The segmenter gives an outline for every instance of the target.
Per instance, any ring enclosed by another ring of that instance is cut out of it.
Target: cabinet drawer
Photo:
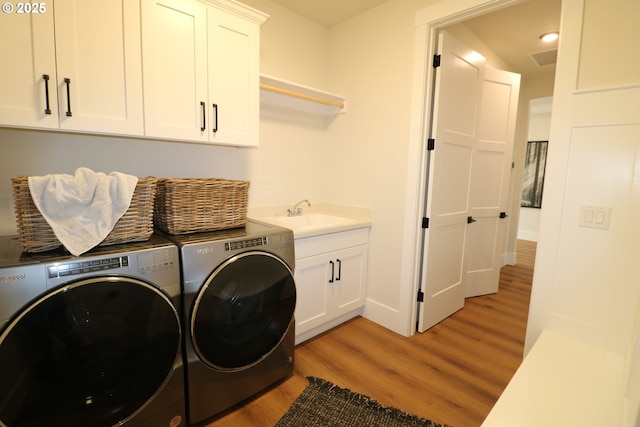
[[[294,243],[295,247],[295,256],[296,260],[312,256],[334,251],[345,248],[361,245],[368,243],[369,227],[362,228],[317,236],[295,239]]]

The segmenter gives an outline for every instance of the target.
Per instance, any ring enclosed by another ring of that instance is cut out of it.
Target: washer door
[[[154,286],[131,278],[115,277],[97,277],[68,284],[49,293],[32,303],[10,322],[0,336],[0,423],[9,427],[46,426],[108,427],[123,424],[145,406],[162,387],[169,377],[179,354],[181,334],[178,314],[168,297]]]
[[[280,258],[266,252],[250,251],[235,256],[227,260],[212,272],[197,295],[192,309],[191,324],[192,343],[197,354],[202,361],[211,367],[224,370],[237,370],[247,368],[257,363],[272,352],[278,345],[285,335],[293,318],[296,300],[296,291],[294,279],[290,269]]]

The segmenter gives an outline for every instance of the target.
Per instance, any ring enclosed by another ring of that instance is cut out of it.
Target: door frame
[[[411,265],[405,266],[409,272],[411,286],[404,287],[400,298],[401,310],[409,313],[406,326],[406,336],[415,334],[417,329],[418,304],[417,297],[420,286],[422,263],[423,232],[421,224],[425,209],[428,172],[428,152],[426,148],[431,129],[432,102],[435,74],[432,64],[432,59],[436,53],[438,31],[447,26],[522,2],[523,0],[461,0],[454,2],[442,0],[415,13],[414,52],[410,139],[417,142],[410,147],[408,166],[410,177],[407,189],[408,194],[414,193],[407,200],[404,235],[406,247],[410,253],[405,259],[410,260]]]

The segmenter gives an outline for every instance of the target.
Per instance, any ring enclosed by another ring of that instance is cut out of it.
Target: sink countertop
[[[344,221],[298,227],[285,225],[287,214],[287,210],[293,205],[285,205],[258,207],[248,207],[248,217],[254,221],[275,225],[291,229],[296,239],[368,227],[372,226],[372,210],[367,208],[312,202],[311,207],[304,205],[302,207],[302,217],[306,214],[320,214],[343,218]],[[290,218],[298,218],[298,216]]]

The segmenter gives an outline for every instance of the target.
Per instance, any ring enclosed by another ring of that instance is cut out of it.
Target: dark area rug
[[[412,427],[450,427],[408,414],[398,409],[384,406],[368,397],[337,386],[327,381],[313,377],[307,377],[310,383],[280,420],[275,427]]]

